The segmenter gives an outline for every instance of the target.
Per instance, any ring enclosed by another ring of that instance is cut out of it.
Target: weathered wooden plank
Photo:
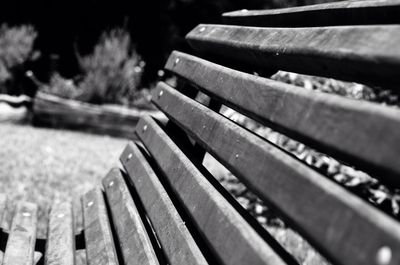
[[[188,98],[166,85],[162,85],[155,90],[153,96],[154,103],[173,121],[183,128],[201,145],[250,188],[277,210],[311,242],[330,259],[339,264],[367,264],[376,259],[382,248],[387,246],[392,255],[387,264],[400,264],[400,224],[388,216],[310,168],[292,156],[219,114],[208,109],[200,103]],[[147,134],[142,132],[138,137],[142,138]],[[139,122],[138,126],[143,126],[143,122]]]
[[[191,46],[196,50],[210,57],[240,65],[246,66],[256,71],[268,69],[283,70],[306,74],[323,76],[369,84],[384,85],[389,87],[398,88],[397,76],[400,71],[400,50],[398,44],[400,40],[400,25],[395,25],[324,27],[300,28],[272,28],[246,27],[219,25],[199,25],[188,34],[186,38]]]
[[[12,220],[14,215],[15,209],[14,205],[9,201],[7,200],[3,203],[5,203],[5,208],[3,208],[4,210],[2,214],[1,227],[2,231],[9,234],[11,229]]]
[[[5,194],[1,194],[0,192],[0,245],[2,250],[4,250],[5,247],[7,242],[8,237],[6,233],[7,233],[9,229],[8,222],[5,222],[4,219],[6,219],[7,211],[7,195]],[[4,254],[1,250],[0,253],[0,264],[2,264],[3,256],[4,258]]]
[[[33,263],[34,265],[38,264],[41,259],[43,255],[41,252],[35,251],[34,254],[34,259]]]
[[[344,1],[321,4],[286,8],[263,10],[252,10],[254,11],[244,10],[236,11],[223,14],[224,22],[230,24],[249,26],[272,27],[296,27],[319,26],[350,25],[400,24],[400,0],[365,0],[363,1]]]
[[[64,265],[75,264],[75,243],[74,220],[73,211],[71,202],[65,202],[61,203],[53,204],[50,212],[49,219],[48,235],[46,249],[45,260],[45,264]]]
[[[136,129],[138,136],[154,158],[156,162],[166,176],[167,180],[188,213],[192,218],[196,226],[214,253],[223,264],[239,265],[240,264],[286,264],[262,238],[255,231],[233,207],[208,181],[166,134],[152,118],[145,118],[140,120]]]
[[[77,250],[76,253],[76,263],[74,264],[79,265],[85,265],[87,264],[86,259],[86,251],[84,250]]]
[[[34,255],[36,235],[37,219],[37,212],[38,208],[36,204],[25,202],[21,202],[17,204],[17,205],[14,217],[12,222],[11,231],[8,239],[3,261],[3,265],[32,265],[34,262]]]
[[[119,169],[113,168],[102,181],[105,191],[112,216],[114,225],[119,241],[123,257],[125,263],[138,264],[159,264],[157,257],[137,208],[131,196]]]
[[[5,194],[0,193],[0,223],[2,223],[3,217],[5,213],[7,205],[7,195]]]
[[[393,108],[389,108],[378,104],[350,99],[318,92],[310,91],[291,85],[237,71],[190,55],[173,51],[166,65],[167,69],[193,83],[203,92],[218,99],[224,104],[274,129],[321,151],[373,174],[384,181],[399,186],[400,184],[400,165],[397,160],[400,155],[400,134],[393,133],[400,129],[400,110]],[[179,58],[179,64],[175,63]]]
[[[133,184],[150,219],[159,241],[168,259],[169,264],[208,264],[206,260],[192,237],[176,209],[162,184],[142,153],[135,144],[129,143],[122,154],[120,160],[127,172],[130,180]]]
[[[89,265],[119,265],[113,238],[105,204],[103,194],[100,188],[94,188],[94,189],[85,194],[82,198],[82,204],[84,216],[84,223],[86,247],[87,263]]]

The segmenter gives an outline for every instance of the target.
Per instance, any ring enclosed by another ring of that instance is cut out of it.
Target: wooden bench
[[[270,11],[241,11],[223,15],[227,25],[199,25],[186,36],[194,55],[175,51],[170,55],[165,69],[179,78],[175,88],[161,81],[153,93],[153,102],[170,120],[162,123],[148,116],[140,120],[134,132],[140,141],[128,143],[120,158],[123,169],[112,169],[102,181],[102,185],[85,194],[82,199],[84,230],[76,232],[71,203],[54,204],[50,213],[48,238],[35,241],[37,206],[29,203],[18,203],[11,225],[2,231],[0,245],[5,254],[3,264],[33,264],[43,253],[45,264],[73,264],[76,250],[85,250],[86,258],[78,264],[191,264],[298,264],[295,260],[221,185],[202,163],[207,151],[272,208],[290,226],[306,239],[333,264],[354,265],[400,265],[400,226],[398,221],[287,152],[219,113],[223,104],[275,130],[339,160],[371,174],[389,187],[398,188],[400,183],[400,111],[396,108],[308,90],[269,79],[267,75],[282,70],[341,79],[396,89],[400,73],[400,1],[355,1]],[[211,98],[208,103],[198,102],[199,91]],[[5,209],[5,196],[0,198],[0,209]],[[11,219],[9,213],[2,221]]]

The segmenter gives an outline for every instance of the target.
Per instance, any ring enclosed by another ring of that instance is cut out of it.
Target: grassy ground
[[[96,185],[112,166],[118,166],[118,158],[127,140],[68,131],[38,128],[34,128],[27,125],[18,125],[7,123],[0,123],[0,192],[7,194],[11,201],[22,200],[34,202],[40,205],[39,214],[40,224],[38,234],[43,237],[46,232],[45,222],[50,204],[56,200],[67,200],[74,198],[75,209],[79,209],[78,198],[87,191]]]

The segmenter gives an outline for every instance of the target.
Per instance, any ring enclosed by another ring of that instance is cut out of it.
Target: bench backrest
[[[143,118],[138,124],[136,133],[143,147],[130,145],[121,158],[130,179],[141,198],[152,223],[158,223],[157,217],[156,195],[147,194],[153,184],[145,175],[154,177],[149,168],[153,167],[179,212],[187,221],[189,229],[204,256],[223,264],[281,264],[294,262],[287,254],[231,197],[202,165],[203,154],[207,151],[262,199],[328,259],[335,264],[400,264],[400,225],[396,220],[286,151],[222,115],[219,110],[224,105],[270,128],[332,157],[366,172],[392,188],[400,185],[400,133],[400,109],[377,104],[309,90],[270,79],[269,75],[281,70],[351,81],[396,90],[400,73],[400,1],[354,1],[306,7],[267,11],[240,11],[223,15],[227,25],[199,25],[185,37],[193,49],[193,55],[176,51],[169,57],[165,69],[179,78],[176,87],[160,82],[153,94],[153,102],[170,119],[166,125],[151,118]],[[197,101],[199,91],[211,98],[208,104]]]

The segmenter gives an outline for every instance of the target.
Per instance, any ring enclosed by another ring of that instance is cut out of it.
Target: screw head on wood
[[[248,12],[248,9],[243,9],[239,12],[245,13]]]
[[[113,186],[114,185],[114,181],[110,181],[108,185],[109,188]]]
[[[376,255],[376,261],[378,265],[387,265],[391,262],[392,256],[392,252],[391,248],[387,246],[382,246],[378,251]]]
[[[235,157],[236,159],[239,158],[239,154],[236,154]]]
[[[199,30],[201,32],[203,32],[207,29],[205,27],[201,27]]]
[[[142,131],[145,132],[147,130],[148,126],[146,124],[145,126],[144,124],[143,129]]]
[[[29,212],[24,212],[21,214],[25,217],[30,217],[31,215],[31,213]]]
[[[65,215],[61,213],[62,214],[58,214],[57,217],[58,218],[63,218]]]
[[[94,204],[93,201],[91,201],[87,203],[87,207],[90,207]]]
[[[161,90],[158,95],[158,98],[162,97],[163,93],[164,93],[163,90]]]

